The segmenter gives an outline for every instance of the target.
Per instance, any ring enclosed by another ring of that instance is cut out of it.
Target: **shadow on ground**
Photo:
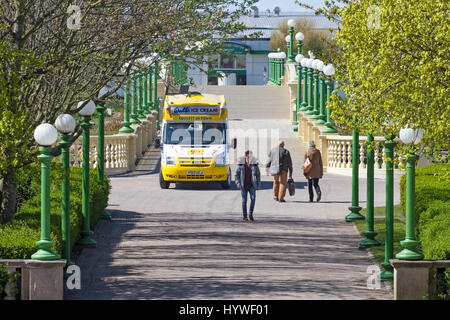
[[[115,210],[110,210],[114,222],[101,221],[95,233],[97,248],[85,250],[76,262],[82,269],[82,289],[78,291],[65,291],[65,299],[265,299],[311,299],[311,297],[329,299],[368,299],[366,281],[367,255],[354,245],[361,239],[357,236],[332,232],[346,222],[326,221],[312,221],[292,218],[260,217],[254,222],[244,222],[233,214],[216,215],[212,214],[177,214],[163,213],[145,214]],[[325,234],[334,234],[332,239],[322,236]]]

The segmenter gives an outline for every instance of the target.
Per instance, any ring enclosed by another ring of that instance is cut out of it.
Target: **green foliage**
[[[22,205],[18,211],[15,219],[10,223],[0,226],[0,257],[3,259],[27,259],[38,250],[36,243],[40,238],[40,182],[39,167],[36,163],[23,169],[19,183],[20,185],[19,190],[28,190],[27,195],[23,198]],[[61,218],[61,201],[62,167],[57,161],[53,161],[51,171],[51,192],[50,196],[51,210],[51,238],[55,243],[54,251],[61,253],[62,249]],[[71,245],[72,247],[79,238],[82,224],[82,200],[81,196],[82,182],[82,168],[71,168],[70,188],[71,192],[70,205],[70,221]],[[107,205],[110,185],[107,176],[104,184],[97,181],[96,169],[90,169],[90,203],[91,229],[94,229],[104,210]],[[28,179],[26,177],[29,172]]]
[[[0,299],[1,301],[3,294],[4,296],[4,290],[9,278],[8,272],[6,272],[5,267],[5,265],[1,264],[0,265]]]
[[[336,78],[345,94],[346,100],[334,95],[332,99],[332,117],[338,122],[361,131],[374,132],[381,127],[385,134],[398,134],[401,128],[408,126],[414,128],[422,128],[424,132],[423,144],[428,147],[426,152],[435,152],[442,149],[449,149],[450,135],[448,124],[450,120],[450,53],[448,49],[450,45],[450,8],[447,0],[425,0],[421,1],[399,0],[363,0],[350,2],[336,13],[340,18],[342,23],[335,37],[341,59],[331,62],[336,65]],[[351,115],[358,115],[358,121],[352,122]],[[329,12],[337,7],[332,5],[328,7]]]
[[[294,37],[297,32],[302,32],[305,37],[302,43],[302,54],[307,56],[308,51],[312,50],[317,57],[325,55],[331,46],[331,32],[326,31],[315,30],[312,20],[305,19],[297,19],[294,29]],[[287,24],[288,18],[279,24],[278,31],[273,33],[270,40],[270,51],[277,51],[279,49],[287,54],[287,45],[285,38],[289,33],[289,29]],[[294,46],[293,51],[296,56],[297,53],[297,40],[294,39]]]
[[[426,218],[424,223],[420,225],[421,231],[419,239],[422,245],[422,249],[425,259],[434,260],[439,260],[450,259],[450,202],[445,203],[441,202],[441,204],[434,203],[426,213],[430,213]],[[433,216],[430,220],[429,216]]]

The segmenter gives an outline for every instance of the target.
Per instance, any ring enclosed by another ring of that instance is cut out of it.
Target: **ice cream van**
[[[161,167],[159,179],[161,188],[167,189],[172,182],[198,182],[202,181],[217,182],[221,184],[224,189],[229,188],[231,183],[231,174],[229,156],[230,147],[236,149],[236,139],[230,140],[228,136],[228,114],[224,95],[216,95],[197,92],[191,92],[187,94],[172,95],[167,96],[164,103],[163,118],[161,129]]]

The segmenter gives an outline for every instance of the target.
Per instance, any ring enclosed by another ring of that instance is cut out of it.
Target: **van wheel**
[[[163,177],[162,173],[160,170],[159,179],[161,189],[168,189],[170,186],[170,182],[165,181]]]
[[[229,170],[228,175],[228,177],[226,181],[222,182],[221,183],[222,188],[225,189],[229,189],[231,186],[231,170]]]

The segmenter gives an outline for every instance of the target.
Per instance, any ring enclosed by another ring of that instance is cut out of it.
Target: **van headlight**
[[[175,159],[176,158],[168,156],[170,157],[165,157],[163,161],[163,165],[166,166],[175,166]]]

